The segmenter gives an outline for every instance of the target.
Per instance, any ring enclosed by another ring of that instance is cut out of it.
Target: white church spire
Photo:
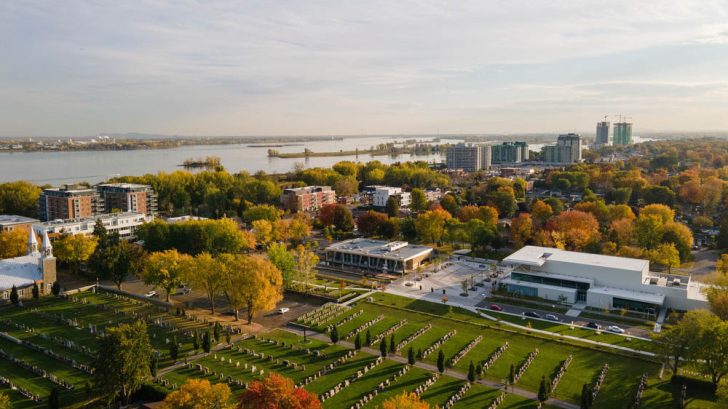
[[[27,245],[28,255],[30,255],[34,254],[38,252],[38,242],[34,231],[31,227],[29,230],[29,239],[28,237]]]
[[[42,241],[41,252],[44,257],[51,257],[53,256],[52,251],[52,247],[48,234],[46,230],[44,230],[43,233]]]

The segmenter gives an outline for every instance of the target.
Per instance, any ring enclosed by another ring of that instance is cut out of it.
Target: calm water
[[[375,159],[388,164],[400,161],[421,160],[432,162],[441,162],[440,155],[415,156],[407,154],[396,157],[363,155],[355,156],[323,157],[286,159],[280,158],[268,158],[267,153],[268,147],[249,147],[247,143],[238,145],[205,145],[156,150],[112,151],[37,152],[25,153],[0,153],[0,182],[25,180],[40,184],[49,184],[56,185],[81,181],[96,183],[118,175],[138,175],[183,169],[179,166],[185,159],[209,156],[217,156],[221,158],[223,166],[230,172],[248,171],[252,173],[262,170],[269,173],[285,172],[293,169],[296,162],[302,163],[307,167],[328,167],[339,161],[346,160],[355,160],[366,162]],[[400,138],[384,137],[355,137],[342,140],[314,141],[287,146],[271,148],[283,152],[302,152],[305,147],[315,152],[327,152],[341,150],[367,149],[377,144],[415,139],[424,142],[432,142],[433,137],[404,137]]]

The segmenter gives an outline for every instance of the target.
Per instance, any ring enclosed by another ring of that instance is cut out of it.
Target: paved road
[[[516,387],[510,389],[510,393],[533,400],[537,400],[537,394],[533,392]],[[546,401],[550,405],[567,409],[578,409],[579,406],[571,403],[553,398]],[[501,383],[484,379],[482,379],[475,382],[495,389],[501,389],[505,386]],[[428,363],[417,361],[414,366],[434,373],[438,371],[437,367]],[[445,374],[456,379],[467,380],[467,374],[459,371],[448,369]],[[325,342],[330,343],[330,338],[324,334],[307,331],[307,336]],[[407,364],[407,358],[399,355],[388,353],[386,358],[400,363]],[[367,347],[363,347],[361,351],[374,355],[380,355],[379,349],[374,349]],[[353,349],[355,345],[351,342],[345,341],[339,341],[339,345]],[[302,336],[303,332],[295,328],[287,327],[286,330]]]
[[[652,332],[641,326],[631,326],[620,323],[616,323],[598,319],[575,317],[566,316],[566,314],[540,309],[509,305],[498,302],[483,301],[485,302],[479,306],[487,309],[490,305],[494,303],[500,306],[504,312],[521,315],[522,314],[529,311],[536,312],[544,317],[548,314],[554,315],[563,323],[569,324],[573,322],[576,326],[583,326],[589,322],[595,322],[604,328],[611,325],[617,325],[631,335],[639,337],[649,338],[651,332]]]

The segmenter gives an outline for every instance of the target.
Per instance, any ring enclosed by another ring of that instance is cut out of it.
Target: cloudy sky
[[[683,130],[728,130],[728,1],[576,0],[490,0],[468,1],[401,0],[173,1],[104,0],[92,1],[7,0],[0,2],[0,136],[89,135],[106,132],[137,132],[188,135],[291,135],[429,133],[495,133],[593,131],[595,122],[608,114],[612,122],[620,112],[633,118],[636,132]]]

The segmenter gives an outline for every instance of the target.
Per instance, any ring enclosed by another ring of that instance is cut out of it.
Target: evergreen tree
[[[418,348],[418,350],[416,356],[418,360],[422,360],[423,358],[423,353],[421,348]]]
[[[372,339],[371,334],[369,329],[367,329],[365,340],[365,345],[367,346],[371,346]]]
[[[383,337],[380,343],[380,353],[382,357],[386,357],[387,355],[387,345],[386,336],[384,339]]]
[[[396,217],[399,215],[399,211],[401,206],[401,204],[399,196],[394,196],[389,196],[389,197],[385,205],[385,212],[391,217]]]
[[[546,383],[545,376],[542,375],[542,377],[540,383],[537,397],[539,401],[539,402],[544,403],[547,399],[548,401],[548,388]]]
[[[591,407],[590,400],[591,402],[591,391],[588,385],[587,384],[583,384],[581,395],[580,405],[580,409],[590,409]]]
[[[85,395],[87,400],[91,399],[93,396],[93,386],[91,382],[91,380],[87,380],[85,386]]]
[[[389,347],[389,352],[393,354],[396,353],[396,348],[395,337],[393,333],[390,338]]]
[[[337,344],[339,340],[339,336],[337,327],[335,326],[334,326],[331,331],[330,334],[330,338],[332,343]]]
[[[230,331],[226,331],[225,337],[227,345],[231,345],[231,335]]]
[[[193,349],[196,354],[200,347],[198,334],[199,333],[195,332],[193,334],[193,341],[192,339],[193,345]]]
[[[152,356],[150,364],[150,372],[152,377],[156,377],[157,376],[158,364],[158,358],[155,352]]]
[[[37,300],[39,298],[40,292],[39,288],[36,282],[34,282],[32,289],[32,294],[33,298]]]
[[[218,343],[221,341],[221,334],[222,328],[220,323],[216,321],[213,327],[213,333],[215,342]]]
[[[471,359],[469,366],[468,373],[467,377],[470,382],[474,382],[476,377],[475,374],[475,366],[472,360]]]
[[[359,333],[357,333],[356,337],[355,335],[354,346],[355,350],[360,350],[362,346],[361,343],[361,338]]]
[[[61,290],[61,286],[59,281],[55,281],[52,285],[51,291],[54,296],[58,296],[60,294]]]
[[[17,289],[15,285],[13,285],[11,291],[10,296],[10,300],[12,304],[17,305],[19,301],[19,297]]]
[[[513,364],[511,364],[510,367],[508,379],[508,382],[511,386],[515,384],[515,369]]]
[[[437,362],[437,366],[438,370],[440,373],[444,373],[445,369],[445,357],[444,353],[441,349],[438,354]]]
[[[475,371],[478,378],[480,379],[483,373],[483,368],[480,362],[476,366]]]
[[[208,330],[203,334],[202,343],[202,348],[205,353],[209,353],[211,349],[212,344],[210,331]]]
[[[416,363],[414,351],[412,347],[410,346],[408,350],[408,364],[413,365]]]
[[[169,346],[169,350],[170,356],[174,362],[175,361],[176,361],[179,355],[179,344],[177,341],[176,335],[174,335],[172,340]]]
[[[59,409],[60,407],[59,392],[57,388],[53,387],[48,398],[48,408],[51,409]]]

